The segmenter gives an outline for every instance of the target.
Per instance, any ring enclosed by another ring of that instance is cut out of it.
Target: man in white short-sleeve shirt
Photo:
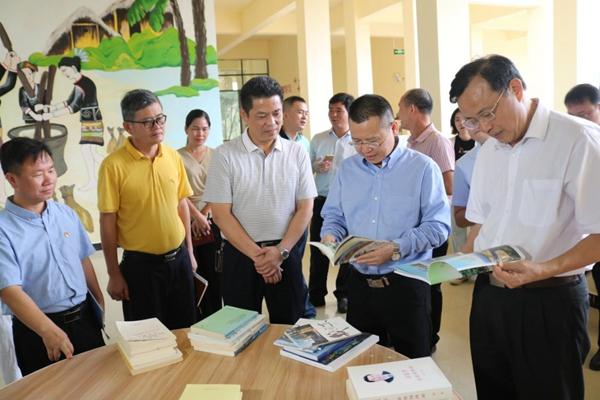
[[[474,168],[466,217],[475,223],[467,243],[478,250],[504,244],[520,246],[529,256],[528,260],[495,266],[492,274],[480,274],[475,286],[470,319],[471,349],[478,399],[534,398],[583,399],[584,393],[582,366],[590,347],[587,331],[588,296],[586,282],[582,275],[584,267],[600,258],[600,189],[597,184],[596,171],[600,170],[600,136],[598,127],[548,109],[537,100],[526,97],[524,81],[513,63],[503,56],[493,55],[466,64],[456,75],[450,91],[450,101],[457,102],[465,118],[463,125],[471,130],[479,129],[497,140],[489,140],[482,146]]]
[[[266,301],[271,323],[294,324],[304,311],[304,294],[301,266],[302,256],[301,246],[297,245],[308,225],[312,214],[313,200],[316,194],[308,153],[299,144],[279,137],[282,120],[282,91],[280,85],[269,77],[261,76],[249,80],[240,91],[241,115],[248,128],[242,136],[222,145],[215,151],[209,170],[203,200],[212,204],[213,217],[225,239],[223,254],[223,298],[225,304],[261,312],[263,297]]]

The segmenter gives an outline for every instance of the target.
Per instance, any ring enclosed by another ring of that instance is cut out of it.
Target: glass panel
[[[268,72],[268,61],[265,59],[243,59],[242,62],[242,70],[244,75],[248,74],[261,75],[266,75]]]
[[[219,77],[220,85],[219,84],[220,90],[232,90],[236,91],[241,89],[242,84],[242,80],[241,76],[237,75],[239,76],[221,76]]]
[[[257,74],[255,75],[244,75],[243,78],[243,83],[245,83],[252,78],[258,76],[267,76],[267,74]]]
[[[222,127],[223,131],[223,141],[229,141],[241,135],[242,129],[239,112],[239,106],[238,91],[220,91]]]
[[[242,75],[242,65],[241,60],[237,59],[231,60],[224,59],[224,60],[219,59],[218,61],[219,75]]]

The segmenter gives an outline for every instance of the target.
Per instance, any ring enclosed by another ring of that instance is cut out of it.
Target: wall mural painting
[[[75,211],[94,242],[99,242],[98,216],[96,194],[98,168],[104,157],[124,144],[127,134],[122,126],[119,103],[123,93],[134,88],[147,88],[159,95],[168,121],[166,143],[179,148],[185,141],[183,126],[186,113],[193,108],[204,108],[213,118],[213,132],[220,132],[220,108],[214,22],[206,17],[206,9],[213,10],[213,0],[128,0],[106,1],[60,0],[52,3],[52,8],[39,13],[39,1],[25,0],[1,6],[0,31],[0,141],[22,136],[30,137],[46,142],[53,153],[56,169],[59,177],[54,200],[65,203]],[[0,179],[0,208],[12,191],[2,173]],[[223,139],[217,134],[211,136],[211,147],[217,146]],[[30,20],[38,14],[44,14],[27,26],[18,21]]]

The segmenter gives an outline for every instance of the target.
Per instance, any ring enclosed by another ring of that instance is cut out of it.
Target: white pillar
[[[449,96],[450,84],[456,73],[462,66],[470,61],[469,46],[470,41],[469,32],[469,0],[417,0],[416,5],[418,41],[420,87],[429,91],[433,97],[434,103],[432,118],[437,128],[446,133],[449,129],[449,119],[456,105],[449,102]]]
[[[419,72],[418,36],[417,29],[416,0],[403,0],[403,31],[405,55],[405,88],[414,88],[419,87],[420,83]],[[394,108],[396,105],[394,102],[393,104]]]
[[[370,36],[370,28],[366,22],[362,22],[359,16],[358,9],[360,2],[359,0],[344,0],[343,6],[344,12],[344,25],[346,56],[347,80],[347,91],[356,97],[365,94],[373,93],[372,62]]]
[[[321,0],[297,0],[296,4],[297,24],[297,35],[300,89],[301,94],[307,102],[310,109],[309,120],[305,133],[308,136],[330,128],[330,124],[327,113],[329,100],[333,94],[329,7],[329,3]]]
[[[555,109],[561,111],[565,110],[563,99],[566,93],[573,86],[580,83],[588,83],[598,86],[600,82],[600,53],[598,49],[598,17],[600,13],[600,0],[554,0],[554,60],[554,83],[555,87],[554,100]]]
[[[539,6],[529,10],[529,27],[527,37],[528,47],[528,65],[530,69],[523,77],[528,86],[528,92],[530,96],[539,98],[546,104],[552,104],[554,97],[554,85],[552,84],[554,75],[553,21],[553,6],[551,1],[547,0],[539,5]]]

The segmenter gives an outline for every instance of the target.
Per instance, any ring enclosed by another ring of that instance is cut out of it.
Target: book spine
[[[254,341],[264,332],[265,332],[268,326],[269,325],[265,324],[262,326],[251,336],[236,350],[234,352],[234,356],[236,356],[244,350]]]

